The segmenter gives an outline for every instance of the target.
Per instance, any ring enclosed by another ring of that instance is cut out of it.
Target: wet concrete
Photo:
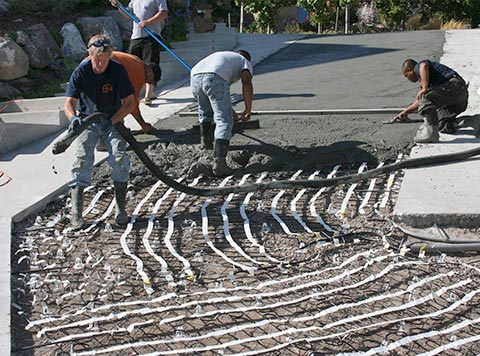
[[[255,67],[253,110],[296,110],[392,108],[408,106],[416,94],[417,87],[403,78],[399,69],[404,59],[411,57],[417,59],[427,58],[438,59],[442,51],[444,36],[443,31],[420,31],[414,35],[423,38],[412,41],[410,33],[367,34],[350,36],[314,36],[303,39],[271,56]],[[237,174],[266,171],[289,171],[299,169],[311,170],[338,164],[346,165],[367,162],[374,167],[380,162],[391,163],[402,153],[407,155],[413,145],[413,138],[419,123],[390,125],[383,123],[392,118],[391,114],[360,114],[339,115],[304,115],[300,116],[264,115],[257,117],[260,123],[260,129],[243,129],[239,125],[232,140],[228,161]],[[183,175],[194,176],[200,173],[208,175],[213,155],[200,148],[198,130],[195,130],[196,118],[174,115],[156,123],[157,134],[136,136],[156,163],[175,178]],[[149,174],[141,164],[137,165],[134,160],[132,176],[132,185],[142,184]],[[242,87],[236,83],[232,88],[232,96],[238,98]],[[234,106],[238,112],[245,108],[241,102]],[[103,180],[105,176],[101,171],[97,173],[97,179]]]

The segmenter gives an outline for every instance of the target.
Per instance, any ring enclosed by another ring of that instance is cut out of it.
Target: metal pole
[[[396,114],[404,109],[402,108],[373,108],[369,109],[335,109],[313,110],[278,110],[256,111],[251,112],[252,115],[331,115],[354,114]],[[197,116],[198,112],[190,111],[188,112],[178,112],[179,116]]]
[[[169,48],[152,32],[147,28],[149,27],[144,26],[143,29],[161,45],[168,52],[178,61],[190,72],[192,68],[187,64],[175,53]],[[140,21],[127,10],[121,3],[117,1],[116,5],[126,14],[136,23],[138,24]]]
[[[239,32],[242,33],[243,33],[243,29],[244,13],[244,5],[242,0],[240,7],[240,23]]]

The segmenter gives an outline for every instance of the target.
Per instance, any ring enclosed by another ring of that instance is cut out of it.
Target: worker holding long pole
[[[161,79],[160,58],[160,44],[155,39],[161,36],[162,25],[162,21],[166,19],[168,14],[168,10],[166,0],[130,0],[126,9],[116,0],[110,0],[112,6],[116,7],[125,18],[133,20],[133,25],[130,43],[128,53],[133,54],[142,59],[148,65],[152,68],[154,75],[154,84],[145,83],[145,97],[143,101],[146,105],[150,105],[155,97],[154,90],[154,85]],[[154,36],[149,35],[150,31]]]

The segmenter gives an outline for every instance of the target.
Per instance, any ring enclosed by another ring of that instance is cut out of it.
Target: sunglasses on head
[[[97,40],[90,44],[89,49],[91,46],[98,47],[110,47],[110,45],[111,45],[109,40]]]

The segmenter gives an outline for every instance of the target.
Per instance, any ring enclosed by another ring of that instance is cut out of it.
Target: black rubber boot
[[[126,203],[127,186],[127,182],[114,182],[114,190],[116,205],[116,210],[115,221],[117,225],[125,225],[130,221],[125,209]]]
[[[233,172],[228,166],[226,162],[226,157],[228,150],[229,144],[229,140],[217,139],[214,143],[214,164],[212,170],[213,174],[218,177],[221,177],[229,175]]]
[[[86,223],[82,216],[83,210],[83,197],[84,187],[76,186],[71,189],[71,199],[72,203],[71,218],[71,227],[75,230],[81,229]]]
[[[419,143],[435,143],[439,141],[438,121],[438,117],[435,110],[427,110],[421,113],[423,117],[424,121],[423,125],[418,130],[414,139],[414,142]]]
[[[459,127],[461,128],[465,128],[470,127],[474,129],[474,134],[476,137],[480,137],[480,114],[476,114],[478,115],[466,116],[461,117],[461,122],[460,120]]]
[[[214,130],[212,122],[206,122],[201,124],[200,125],[201,146],[207,150],[213,150]]]

